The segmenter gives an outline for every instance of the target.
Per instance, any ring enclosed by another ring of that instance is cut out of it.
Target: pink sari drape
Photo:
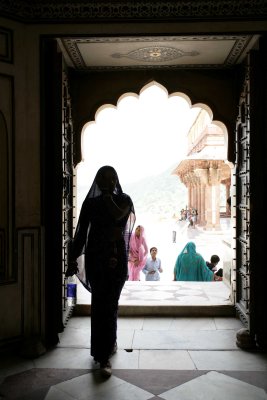
[[[144,234],[144,228],[140,225],[140,237],[136,236],[135,233],[131,235],[130,244],[128,267],[129,276],[128,280],[133,281],[140,281],[140,273],[144,267],[146,263],[148,251],[148,248]],[[135,264],[136,259],[138,262]]]

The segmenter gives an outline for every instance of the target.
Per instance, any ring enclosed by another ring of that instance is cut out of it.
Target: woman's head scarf
[[[194,242],[188,242],[183,249],[180,254],[181,257],[184,254],[188,254],[189,256],[193,256],[197,254],[196,250],[196,246]]]
[[[145,238],[144,226],[138,225],[135,230],[139,227],[140,227],[140,234],[138,237],[135,232],[132,234],[130,242],[131,250],[133,252],[138,252],[140,247],[143,243],[143,241]]]
[[[116,170],[111,166],[105,165],[107,166],[102,166],[97,172],[93,182],[85,199],[94,198],[102,195],[102,192],[100,188],[97,183],[101,177],[108,170],[112,171],[116,177],[117,182],[115,187],[113,193],[118,195],[122,195],[123,193]]]
[[[195,264],[196,257],[197,253],[196,250],[196,246],[194,242],[188,242],[185,246],[181,252],[178,257],[181,263],[182,261],[183,263],[183,264],[186,268],[190,268],[191,266]]]

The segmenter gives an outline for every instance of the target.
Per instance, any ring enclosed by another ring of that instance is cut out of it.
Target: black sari
[[[123,204],[128,204],[129,210],[127,214],[119,220],[110,215],[109,211],[106,205],[101,191],[96,182],[98,174],[102,172],[104,168],[111,168],[115,171],[112,167],[107,166],[100,169],[97,174],[86,198],[83,203],[77,226],[71,248],[71,259],[77,259],[78,263],[79,271],[77,275],[82,284],[92,293],[91,304],[91,354],[96,361],[103,362],[108,360],[112,352],[117,337],[117,319],[118,305],[120,294],[128,275],[128,260],[129,242],[135,221],[135,216],[133,204],[131,198],[123,192],[119,183],[118,179],[112,198],[118,207]]]

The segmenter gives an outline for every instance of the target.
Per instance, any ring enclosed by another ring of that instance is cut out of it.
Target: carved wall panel
[[[63,266],[62,291],[63,305],[64,319],[68,318],[68,306],[66,300],[66,289],[64,276],[67,266],[70,243],[73,236],[73,155],[73,129],[72,120],[71,99],[69,89],[68,77],[66,73],[63,73],[62,86],[62,160],[63,182],[63,191],[62,208],[63,212],[62,227],[62,254]]]
[[[7,283],[14,280],[16,276],[15,272],[13,254],[13,237],[12,233],[14,217],[13,196],[13,147],[14,143],[13,132],[13,80],[10,76],[0,75],[0,85],[1,89],[0,104],[0,189],[1,187],[0,196],[0,283]]]
[[[247,327],[250,329],[250,271],[249,267],[250,263],[250,85],[249,66],[248,64],[245,79],[239,105],[239,112],[236,129],[236,258],[235,262],[236,282],[236,307],[240,317]]]
[[[23,307],[22,320],[23,334],[25,338],[37,336],[42,336],[44,327],[43,320],[44,312],[42,298],[44,291],[44,278],[41,272],[41,267],[42,247],[40,229],[38,228],[29,228],[25,229],[19,229],[17,234],[18,260],[19,269],[21,272],[23,290],[22,295],[22,301]]]

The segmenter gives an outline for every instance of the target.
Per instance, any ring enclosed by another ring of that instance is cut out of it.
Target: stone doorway
[[[174,289],[172,270],[177,256],[187,241],[195,239],[198,250],[208,262],[211,255],[219,252],[221,260],[220,267],[224,268],[226,278],[224,283],[216,286],[222,288],[222,297],[218,299],[211,294],[210,297],[201,286],[190,290],[190,285],[182,294],[187,305],[194,306],[206,305],[227,306],[232,310],[232,304],[233,296],[231,286],[231,266],[232,262],[231,243],[231,222],[230,215],[224,215],[228,218],[220,218],[220,213],[216,217],[217,226],[212,226],[213,214],[212,209],[207,209],[202,205],[198,208],[202,210],[201,219],[198,223],[196,230],[188,230],[188,223],[173,219],[170,223],[160,224],[163,231],[162,237],[164,241],[164,250],[160,249],[164,259],[165,266],[167,266],[168,274],[163,274],[160,284],[156,289],[142,283],[133,283],[127,282],[122,297],[122,308],[129,311],[132,305],[136,307],[143,302],[143,313],[146,306],[151,310],[152,305],[158,306],[157,301],[164,302],[164,305],[174,306],[180,305],[175,292],[185,289],[181,288]],[[198,126],[203,126],[203,117],[208,125],[211,120],[206,117],[213,114],[207,106],[203,105],[203,107],[188,132],[187,139],[190,144],[190,149],[184,159],[180,164],[187,163],[191,173],[199,172],[201,163],[205,163],[206,172],[210,170],[212,162],[213,172],[213,179],[216,174],[217,181],[207,179],[206,188],[224,181],[228,195],[230,191],[231,176],[230,167],[223,161],[227,153],[227,132],[223,124],[218,122],[209,129],[205,127],[201,130]],[[194,201],[199,204],[202,197],[198,196],[198,189],[191,184],[196,182],[190,178],[190,174],[182,168],[181,181],[187,185],[189,179],[190,186],[188,190],[187,204],[191,205]],[[78,292],[78,303],[77,310],[87,309],[90,302],[90,296],[81,286]],[[153,225],[150,233],[153,238],[150,243],[159,239]],[[203,149],[206,154],[193,158],[194,151],[199,153]],[[218,211],[220,211],[220,199],[218,195],[215,202]],[[206,148],[212,145],[212,156],[209,160],[210,155]],[[217,160],[214,159],[214,150],[217,146]],[[176,238],[175,242],[171,239],[174,231]],[[172,173],[179,175],[176,169]],[[215,286],[210,286],[212,293]],[[206,201],[209,206],[213,203]],[[185,303],[180,299],[180,304]],[[105,109],[104,105],[99,109]],[[166,289],[168,293],[162,293]],[[136,294],[139,290],[139,298]],[[202,160],[205,155],[207,159]],[[152,83],[161,86],[156,82]],[[208,219],[205,220],[205,213]]]

